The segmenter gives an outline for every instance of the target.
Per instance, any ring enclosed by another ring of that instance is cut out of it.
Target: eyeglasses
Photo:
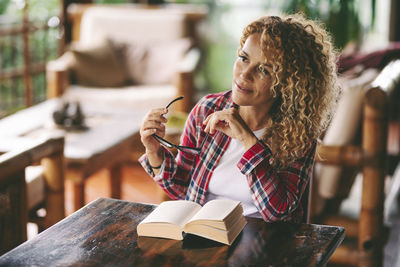
[[[176,145],[159,136],[155,134],[152,135],[159,143],[168,148],[175,148],[185,153],[189,153],[194,155],[198,155],[201,151],[206,139],[207,139],[209,134],[207,132],[207,134],[199,148],[184,146]],[[169,106],[175,102],[184,98],[185,97],[181,96],[171,101],[166,107],[167,110]]]

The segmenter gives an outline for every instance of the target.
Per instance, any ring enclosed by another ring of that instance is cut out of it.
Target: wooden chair
[[[354,236],[358,241],[358,247],[353,248],[345,243],[337,249],[331,259],[332,262],[350,265],[367,266],[381,266],[382,264],[384,241],[383,214],[384,192],[384,180],[387,173],[386,163],[387,157],[388,100],[388,96],[395,85],[399,83],[400,75],[400,60],[396,60],[387,65],[369,87],[365,95],[363,103],[362,119],[361,123],[362,127],[361,145],[331,146],[320,144],[317,149],[316,157],[316,161],[325,164],[331,164],[343,166],[350,166],[359,167],[363,176],[361,208],[360,216],[358,221],[350,220],[345,218],[330,215],[324,216],[320,222],[333,225],[340,225],[345,227],[346,231],[346,240]]]
[[[39,163],[44,167],[45,189],[45,201],[46,214],[43,223],[46,228],[64,218],[64,180],[63,159],[64,137],[55,137],[44,140],[12,140],[14,145],[21,141],[19,148],[17,148],[0,155],[0,255],[15,247],[23,242],[27,240],[27,232],[28,212],[29,214],[27,199],[27,188],[25,178],[25,167]],[[10,141],[2,136],[1,142],[3,144]]]
[[[134,81],[134,77],[127,75],[125,85],[109,83],[105,85],[102,81],[104,77],[98,76],[96,84],[85,84],[79,83],[79,79],[73,79],[73,73],[81,72],[80,76],[88,71],[79,70],[80,65],[89,64],[84,60],[77,60],[76,54],[70,49],[61,57],[48,63],[46,68],[47,94],[48,98],[57,97],[63,95],[79,101],[87,99],[108,104],[112,102],[120,106],[125,106],[131,109],[150,108],[162,106],[176,96],[185,96],[184,100],[174,105],[174,109],[187,112],[191,110],[194,103],[195,93],[194,74],[200,59],[200,52],[196,27],[206,17],[207,11],[206,6],[180,5],[155,5],[127,4],[123,5],[111,4],[70,4],[67,10],[67,19],[72,27],[72,40],[76,45],[93,46],[102,42],[97,39],[107,39],[112,45],[114,52],[118,54],[123,53],[122,57],[131,62],[139,65],[144,63],[132,61],[129,47],[140,47],[141,43],[148,44],[147,47],[157,47],[157,43],[161,48],[155,52],[147,51],[148,56],[155,55],[161,51],[173,55],[177,54],[176,49],[180,47],[182,39],[190,39],[193,46],[182,58],[173,58],[178,64],[173,72],[173,79],[156,83],[151,83],[145,79]],[[160,73],[155,69],[152,79],[156,80]],[[129,65],[124,65],[123,70],[117,72],[129,72]],[[142,65],[142,78],[148,75]],[[122,44],[129,49],[115,49]],[[95,65],[90,72],[96,74]],[[91,53],[87,50],[85,58]],[[176,48],[166,50],[170,46]],[[122,60],[118,57],[118,61],[122,64]],[[164,66],[164,70],[168,70],[168,66]],[[110,64],[99,64],[106,66]],[[160,49],[165,46],[164,50]]]

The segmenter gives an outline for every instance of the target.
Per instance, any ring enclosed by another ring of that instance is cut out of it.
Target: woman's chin
[[[236,94],[233,90],[232,98],[233,102],[238,105],[241,106],[247,106],[252,104],[250,103],[249,103],[248,99],[247,99],[243,96],[239,95],[241,94]]]

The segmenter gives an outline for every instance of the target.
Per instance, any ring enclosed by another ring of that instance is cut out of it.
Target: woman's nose
[[[241,77],[246,80],[252,80],[253,78],[253,73],[251,68],[249,67],[247,67],[243,69],[241,73]]]

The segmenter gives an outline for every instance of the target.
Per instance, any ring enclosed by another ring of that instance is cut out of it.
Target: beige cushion
[[[345,78],[341,79],[342,94],[339,100],[336,111],[329,127],[323,139],[323,145],[343,145],[352,144],[357,133],[360,123],[362,111],[362,103],[365,92],[365,85],[371,82],[378,74],[377,70],[373,69],[369,69],[362,72],[360,76],[351,79]],[[319,193],[323,198],[331,198],[335,196],[338,190],[338,187],[343,169],[341,167],[316,163],[315,168],[315,177],[318,181]]]
[[[112,107],[115,109],[127,109],[131,111],[149,111],[150,109],[163,107],[177,95],[177,88],[172,85],[159,85],[149,86],[143,85],[139,86],[127,86],[115,88],[107,87],[109,88],[100,88],[86,87],[78,85],[70,85],[67,91],[64,95],[64,99],[73,101],[78,99],[83,102]]]
[[[178,67],[185,54],[189,49],[191,45],[191,41],[187,38],[183,38],[172,41],[149,43],[142,43],[133,41],[127,42],[123,44],[126,63],[128,74],[131,80],[135,84],[146,84],[148,85],[172,83],[175,74],[177,73]]]
[[[27,187],[27,206],[28,210],[30,210],[35,207],[41,203],[45,200],[45,181],[43,173],[44,171],[42,166],[30,166],[25,169],[25,179]]]
[[[133,37],[137,37],[144,41],[163,41],[174,40],[185,36],[186,30],[186,25],[185,16],[182,9],[142,9],[132,6],[126,5],[124,6],[117,6],[112,8],[109,6],[96,6],[88,8],[84,13],[82,17],[80,32],[80,42],[87,44],[92,44],[105,38],[122,41]]]
[[[104,87],[115,87],[122,86],[127,82],[127,77],[122,57],[121,56],[109,40],[104,40],[94,45],[83,45],[78,43],[73,45],[70,50],[73,56],[74,62],[72,66],[72,70],[78,84],[87,86]]]

